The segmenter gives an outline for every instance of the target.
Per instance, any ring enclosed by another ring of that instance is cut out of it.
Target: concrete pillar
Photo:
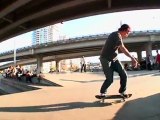
[[[152,42],[148,42],[146,45],[146,57],[148,55],[152,56]]]
[[[138,61],[140,62],[142,59],[142,51],[140,49],[137,53]]]
[[[146,45],[146,57],[147,58],[147,56],[151,55],[149,56],[151,57],[149,57],[151,61],[153,61],[152,52],[152,42],[148,42]],[[147,62],[146,67],[149,71],[151,69],[152,68],[148,66],[152,66],[148,64],[149,62],[149,60],[147,59],[146,60],[146,64]]]
[[[56,72],[59,72],[60,71],[60,67],[59,64],[60,60],[58,59],[55,60],[56,66]]]
[[[43,57],[41,56],[37,56],[37,74],[42,73],[43,73]]]

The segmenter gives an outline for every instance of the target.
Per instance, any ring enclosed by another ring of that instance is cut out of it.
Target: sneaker
[[[102,93],[99,95],[94,96],[98,99],[102,99],[106,97],[107,96],[103,93],[102,95]]]
[[[124,93],[120,93],[121,96],[125,98],[128,98],[130,96],[128,94]]]
[[[99,98],[103,98],[107,96],[106,95],[105,93],[101,93],[99,96]]]

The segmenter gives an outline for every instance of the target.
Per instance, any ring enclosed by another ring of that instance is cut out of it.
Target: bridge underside
[[[147,9],[155,9],[160,7],[160,1],[158,0],[37,0],[0,0],[0,12],[1,10],[0,19],[0,42],[23,33],[31,31],[41,27],[70,20],[83,17],[100,14],[107,13],[115,12],[132,10]]]

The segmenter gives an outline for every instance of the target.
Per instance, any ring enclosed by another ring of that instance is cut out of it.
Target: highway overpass
[[[25,47],[26,48],[21,48],[17,50],[16,59],[19,61],[18,64],[27,64],[36,63],[39,58],[43,59],[40,61],[44,62],[56,60],[61,60],[65,59],[78,58],[82,56],[96,56],[100,54],[100,51],[104,43],[108,36],[108,34],[99,34],[97,35],[86,36],[74,38],[51,42],[52,43],[46,43],[38,45]],[[160,31],[136,31],[132,33],[131,33],[129,37],[125,40],[124,41],[126,47],[132,52],[137,52],[139,58],[140,60],[142,56],[141,53],[143,51],[149,51],[147,52],[151,54],[151,50],[155,49],[155,50],[160,48]],[[14,52],[13,50],[8,52],[2,53],[0,55],[0,62],[13,61],[13,56]],[[5,67],[1,66],[0,69]]]
[[[53,24],[59,23],[70,20],[83,17],[100,14],[115,12],[124,11],[134,10],[147,9],[159,9],[160,7],[160,0],[0,0],[0,42],[4,41],[5,40],[30,31]]]

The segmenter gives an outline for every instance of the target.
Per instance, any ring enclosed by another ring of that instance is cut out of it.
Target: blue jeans
[[[113,83],[113,79],[114,71],[115,71],[119,74],[120,78],[120,84],[119,93],[122,93],[126,91],[127,75],[127,74],[124,68],[119,60],[113,61],[114,60],[110,61],[109,61],[105,58],[100,58],[100,59],[102,66],[106,79],[102,85],[100,91],[100,93],[106,93],[107,90],[109,86]]]

